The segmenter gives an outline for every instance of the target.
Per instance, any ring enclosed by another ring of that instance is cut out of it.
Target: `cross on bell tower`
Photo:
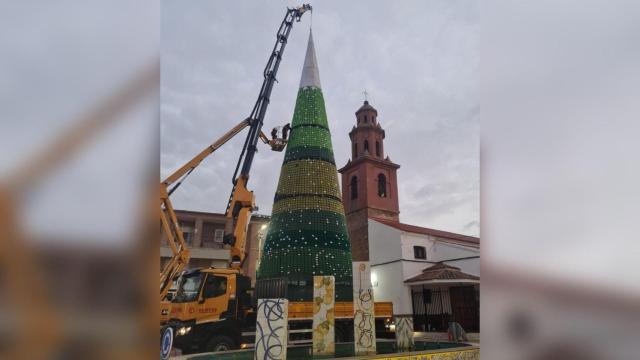
[[[356,125],[352,129],[350,133],[352,157],[345,166],[338,170],[342,177],[342,195],[350,238],[353,261],[369,261],[368,244],[368,217],[388,218],[399,222],[399,207],[396,170],[401,166],[392,162],[389,157],[385,156],[384,147],[385,132],[378,121],[378,112],[366,99],[367,93],[365,89],[365,100],[363,104],[356,112]]]

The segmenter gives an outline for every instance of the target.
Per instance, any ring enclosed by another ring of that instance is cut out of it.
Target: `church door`
[[[477,300],[476,291],[473,286],[463,286],[461,287],[451,287],[449,290],[454,321],[458,322],[466,332],[475,332],[479,331],[479,304]]]

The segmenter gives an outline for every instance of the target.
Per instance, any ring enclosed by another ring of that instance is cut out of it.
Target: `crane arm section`
[[[312,9],[311,5],[306,4],[299,7],[287,9],[287,13],[282,21],[278,30],[274,47],[263,73],[264,80],[260,92],[250,116],[253,122],[246,139],[232,179],[234,186],[230,196],[226,211],[226,218],[234,224],[233,234],[225,235],[223,243],[231,245],[230,268],[235,269],[242,273],[242,265],[246,256],[246,236],[251,214],[256,209],[254,193],[246,188],[254,156],[257,151],[257,143],[261,138],[263,142],[268,140],[261,130],[273,87],[280,64],[289,35],[295,21],[299,22],[302,15],[307,11]]]
[[[251,124],[250,119],[245,119],[236,125],[221,137],[198,154],[180,168],[166,178],[160,185],[160,195],[161,207],[160,211],[161,229],[173,255],[165,265],[160,276],[160,300],[164,299],[172,284],[172,280],[183,271],[189,261],[190,255],[189,249],[186,245],[182,232],[169,197],[182,182],[205,158],[214,152],[245,128]],[[169,190],[169,186],[173,185],[175,182],[175,186]]]
[[[221,137],[198,154],[180,168],[166,178],[163,183],[167,188],[184,176],[189,173],[203,161],[207,157],[244,129],[251,124],[251,120],[247,118],[236,125]]]
[[[301,16],[307,11],[312,9],[310,5],[306,4],[296,8],[287,9],[287,12],[277,32],[276,41],[269,59],[263,71],[264,80],[258,97],[249,118],[255,121],[248,134],[236,167],[233,177],[233,182],[237,181],[238,170],[242,170],[239,175],[248,179],[254,156],[257,151],[257,143],[259,139],[265,115],[270,101],[270,97],[280,64],[294,21],[300,21]]]

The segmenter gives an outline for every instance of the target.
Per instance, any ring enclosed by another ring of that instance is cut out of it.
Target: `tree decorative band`
[[[292,130],[286,151],[275,196],[271,222],[266,236],[257,279],[287,278],[289,282],[288,293],[289,300],[311,300],[313,295],[313,276],[322,275],[335,275],[336,301],[350,301],[352,297],[352,261],[345,215],[341,197],[322,91],[316,87],[299,88],[292,124]]]

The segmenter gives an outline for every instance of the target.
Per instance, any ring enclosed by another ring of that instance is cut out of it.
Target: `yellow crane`
[[[263,73],[264,80],[250,116],[239,123],[160,183],[160,208],[161,230],[172,252],[172,257],[165,265],[160,274],[161,328],[161,358],[168,358],[176,329],[183,334],[190,332],[189,342],[182,347],[199,348],[215,351],[233,347],[239,337],[240,325],[251,312],[250,279],[242,274],[242,264],[245,258],[246,234],[252,211],[256,210],[254,193],[246,188],[250,172],[259,139],[271,146],[271,150],[282,151],[286,144],[286,129],[280,138],[275,128],[270,140],[261,130],[278,69],[293,23],[298,22],[303,14],[312,8],[308,4],[288,9],[277,33],[276,41]],[[230,245],[229,269],[210,268],[185,271],[190,255],[169,197],[202,161],[239,133],[245,128],[249,128],[233,177],[233,187],[226,210],[226,217],[233,225],[233,233],[225,234],[223,242]],[[168,296],[169,290],[175,281],[178,281],[176,294]]]
[[[252,124],[254,120],[247,118],[236,125],[220,138],[206,148],[160,183],[160,195],[161,207],[160,216],[162,232],[166,236],[167,242],[172,251],[173,256],[165,265],[160,278],[160,300],[165,299],[174,279],[181,273],[189,262],[190,254],[185,242],[171,202],[169,197],[188,175],[207,157],[244,129]],[[232,237],[226,236],[225,243],[232,243],[230,268],[240,270],[245,257],[244,246],[242,242],[238,243],[229,239],[246,239],[246,230],[249,221],[251,210],[255,208],[255,201],[253,193],[246,188],[247,177],[240,176],[235,183],[230,202],[225,215],[232,220],[236,219],[236,226]],[[276,137],[269,139],[261,132],[259,137],[264,143],[269,145],[273,151],[282,151],[286,145],[287,139],[283,137]]]

